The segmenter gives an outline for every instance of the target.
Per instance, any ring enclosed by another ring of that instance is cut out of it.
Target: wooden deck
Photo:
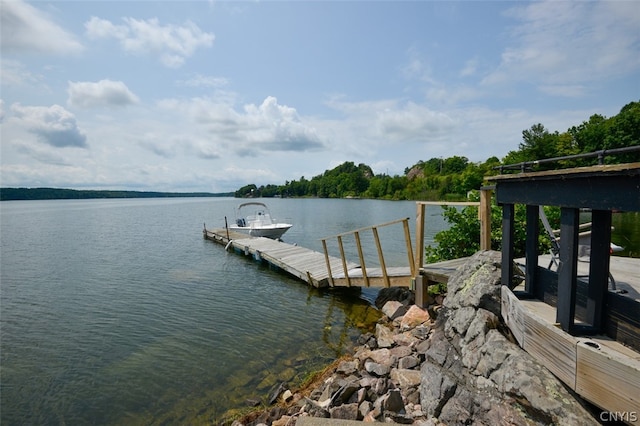
[[[507,287],[503,285],[501,298],[502,304],[502,316],[519,345],[540,362],[575,392],[604,410],[614,413],[640,413],[640,353],[604,335],[584,336],[574,336],[562,330],[556,320],[556,308],[536,299],[520,299]],[[639,417],[627,418],[629,424],[640,425]]]
[[[640,303],[640,258],[632,258],[617,256],[611,256],[609,264],[611,275],[614,279],[616,288],[621,294]],[[577,264],[577,273],[579,278],[587,280],[589,272],[589,265],[588,261],[579,261]],[[551,260],[551,255],[541,255],[538,259],[538,266],[547,268]],[[514,259],[516,263],[525,267],[526,263],[525,258]]]
[[[519,345],[538,360],[575,392],[604,410],[616,413],[640,413],[640,352],[634,348],[637,344],[637,340],[628,346],[603,334],[574,336],[562,330],[557,320],[557,308],[536,298],[519,298],[518,295],[524,294],[524,284],[512,291],[502,286],[502,316]],[[610,260],[610,271],[615,280],[617,291],[609,290],[617,298],[623,298],[635,306],[636,312],[640,307],[640,259],[612,256]],[[588,262],[578,262],[578,280],[588,282]],[[551,259],[550,255],[541,255],[538,260],[538,266],[544,268],[548,266]],[[639,417],[624,419],[627,423],[640,425]],[[631,321],[624,328],[631,328],[636,322],[632,319],[626,318]],[[516,259],[517,264],[526,267],[524,259]],[[631,331],[630,336],[637,336],[636,331]]]

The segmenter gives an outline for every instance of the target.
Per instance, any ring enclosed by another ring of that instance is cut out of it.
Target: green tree
[[[254,184],[250,184],[245,186],[244,186],[237,190],[234,195],[237,198],[243,198],[247,197],[254,196],[257,194],[257,186]]]
[[[609,149],[627,147],[640,145],[640,102],[633,102],[624,106],[618,114],[610,119],[610,123],[605,139],[604,148]],[[625,162],[635,162],[640,161],[640,153],[636,153],[626,154],[608,159],[608,161]]]
[[[471,255],[480,249],[480,222],[478,218],[478,206],[468,206],[461,209],[451,206],[443,206],[443,217],[451,225],[448,229],[438,232],[434,238],[437,246],[426,246],[425,251],[425,258],[427,263],[433,263],[445,260],[466,257]],[[526,228],[526,205],[515,205],[514,246],[514,257],[521,257],[525,255]],[[491,248],[495,250],[502,250],[502,208],[496,205],[493,198],[491,209]],[[550,239],[541,225],[538,241],[538,249],[541,254],[550,249]],[[552,227],[559,227],[559,208],[545,207],[545,211]],[[477,201],[479,197],[476,192],[472,198]]]

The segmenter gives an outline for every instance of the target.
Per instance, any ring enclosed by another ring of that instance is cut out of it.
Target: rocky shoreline
[[[564,424],[599,424],[579,399],[543,366],[515,344],[500,316],[500,271],[501,257],[499,252],[487,251],[477,253],[449,279],[447,295],[441,305],[436,304],[425,310],[414,305],[409,291],[389,298],[398,300],[381,301],[383,316],[376,326],[375,332],[362,335],[353,354],[340,360],[311,386],[294,392],[283,383],[272,391],[268,401],[274,404],[270,409],[253,413],[233,422],[233,426],[292,426],[301,417],[307,416],[373,422],[387,422],[422,425],[455,424],[519,425]]]

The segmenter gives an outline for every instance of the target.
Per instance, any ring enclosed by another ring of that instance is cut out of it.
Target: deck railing
[[[361,228],[321,239],[323,247],[328,274],[330,285],[334,286],[333,276],[330,264],[330,258],[327,243],[328,240],[336,239],[340,253],[345,278],[350,286],[350,280],[344,246],[342,238],[352,235],[354,236],[356,247],[358,254],[363,279],[367,287],[369,287],[369,278],[367,275],[366,263],[364,253],[360,236],[362,232],[368,231],[372,231],[385,286],[390,287],[390,281],[383,252],[378,230],[380,228],[402,223],[403,227],[407,253],[408,263],[411,273],[411,277],[415,275],[415,264],[410,232],[409,225],[409,218],[404,218],[372,226]]]

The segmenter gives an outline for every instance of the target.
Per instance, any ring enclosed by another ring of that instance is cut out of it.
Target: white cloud
[[[300,119],[295,109],[279,104],[275,97],[268,96],[259,107],[253,104],[245,105],[244,109],[246,114],[241,118],[244,123],[239,129],[239,135],[245,138],[249,143],[247,155],[253,155],[251,147],[256,147],[260,150],[291,151],[312,151],[321,149],[323,145],[317,135],[315,129],[304,124]]]
[[[114,81],[105,79],[97,82],[68,82],[68,92],[69,96],[68,101],[69,105],[85,108],[95,107],[110,106],[119,107],[137,103],[140,99],[133,93],[132,93],[124,83],[120,81]]]
[[[455,122],[450,117],[443,113],[431,110],[424,106],[409,102],[407,105],[378,112],[376,121],[381,134],[381,138],[396,141],[406,141],[406,142],[439,140],[444,136],[455,126]]]
[[[179,68],[188,57],[192,56],[199,47],[212,47],[215,36],[211,33],[203,32],[197,25],[190,21],[185,22],[181,27],[171,24],[162,26],[157,19],[141,20],[128,17],[123,18],[124,25],[116,25],[109,21],[94,16],[84,24],[89,37],[94,39],[107,38],[114,38],[120,41],[122,47],[126,52],[136,54],[144,54],[151,52],[159,56],[160,61],[166,66],[172,68]]]
[[[456,125],[455,121],[445,113],[431,109],[426,106],[410,102],[403,104],[394,100],[367,102],[347,102],[336,99],[330,101],[328,105],[346,115],[346,123],[359,134],[356,140],[362,140],[370,146],[382,144],[397,143],[427,142],[441,139]]]
[[[0,64],[0,73],[1,77],[0,81],[3,86],[9,87],[28,86],[32,87],[36,86],[43,87],[43,76],[32,72],[19,61],[3,58]]]
[[[50,107],[32,106],[23,106],[19,104],[11,105],[12,119],[18,122],[23,128],[36,135],[42,142],[55,147],[87,147],[86,136],[78,127],[74,115],[61,106],[55,105]]]
[[[295,109],[279,104],[275,97],[267,97],[260,105],[246,104],[242,112],[237,111],[229,104],[206,98],[197,98],[186,101],[174,99],[164,100],[158,104],[162,109],[171,111],[177,115],[183,116],[206,131],[211,143],[242,156],[255,156],[262,155],[266,152],[291,152],[314,151],[323,149],[323,144],[314,127],[300,119]],[[199,150],[201,156],[218,155],[218,151],[207,150],[201,144]]]
[[[519,5],[507,11],[507,16],[514,18],[520,23],[509,31],[512,42],[503,52],[499,68],[485,79],[484,83],[495,84],[517,81],[524,81],[536,84],[543,91],[549,93],[549,88],[555,86],[561,89],[552,94],[563,96],[576,96],[585,92],[577,89],[599,79],[635,72],[640,69],[640,56],[637,51],[640,44],[640,10],[636,2],[568,2],[544,1]]]
[[[189,87],[201,87],[218,88],[223,87],[228,85],[229,81],[227,78],[210,76],[206,76],[199,74],[197,74],[192,77],[188,79],[184,80],[178,81],[178,84]]]
[[[46,14],[32,6],[22,1],[11,0],[13,1],[3,1],[0,10],[0,43],[3,53],[18,53],[32,52],[43,54],[73,54],[83,51],[83,46],[76,39],[74,35],[66,31],[57,24]]]

